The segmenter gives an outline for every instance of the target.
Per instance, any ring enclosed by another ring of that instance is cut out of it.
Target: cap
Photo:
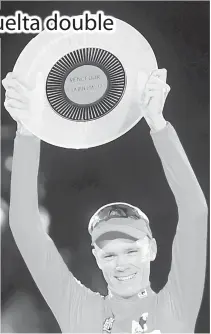
[[[111,232],[118,232],[136,239],[141,239],[147,236],[151,239],[152,239],[152,233],[149,224],[146,220],[142,219],[125,218],[119,217],[117,218],[112,218],[106,221],[102,221],[97,224],[96,225],[93,229],[91,233],[92,243],[95,243],[98,239]]]
[[[115,31],[108,32],[94,31],[90,32],[84,31],[77,32],[72,30],[63,32],[43,30],[27,44],[17,60],[13,70],[17,74],[21,81],[26,82],[28,86],[34,88],[38,73],[42,74],[44,83],[43,88],[44,103],[39,105],[39,111],[35,108],[30,119],[23,119],[24,126],[37,137],[48,143],[59,147],[81,149],[98,146],[109,142],[123,135],[139,122],[143,115],[140,109],[140,96],[152,71],[157,69],[157,62],[153,51],[148,42],[141,33],[129,24],[115,17]]]

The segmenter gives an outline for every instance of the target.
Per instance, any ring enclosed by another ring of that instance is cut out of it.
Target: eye
[[[104,255],[104,259],[112,259],[114,256],[114,254],[106,254],[108,255]]]
[[[137,250],[130,250],[126,253],[130,254],[134,254],[138,252]]]

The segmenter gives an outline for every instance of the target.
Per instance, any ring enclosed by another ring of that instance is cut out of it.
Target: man
[[[202,298],[206,263],[207,206],[202,192],[174,129],[163,117],[163,108],[169,89],[166,80],[167,73],[165,69],[153,71],[148,81],[140,103],[146,120],[150,128],[153,141],[162,163],[167,180],[176,200],[179,218],[176,235],[174,240],[171,269],[166,286],[157,294],[151,290],[149,281],[150,263],[156,256],[156,243],[153,238],[148,219],[140,209],[126,203],[113,203],[99,209],[90,221],[89,227],[93,248],[93,253],[108,285],[108,296],[104,297],[91,291],[78,282],[67,268],[53,242],[43,231],[40,220],[37,195],[37,179],[40,151],[40,140],[28,132],[21,124],[24,117],[33,117],[30,113],[33,95],[39,97],[42,82],[38,80],[35,90],[31,91],[19,84],[18,77],[12,72],[3,80],[6,93],[5,107],[18,123],[18,128],[14,146],[13,165],[11,185],[10,226],[16,242],[33,278],[60,325],[62,332],[87,333],[135,333],[159,331],[163,333],[193,332]]]

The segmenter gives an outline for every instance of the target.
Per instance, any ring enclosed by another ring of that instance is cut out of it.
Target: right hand
[[[27,135],[33,135],[23,126],[24,120],[28,125],[29,121],[35,122],[36,121],[40,121],[41,117],[44,100],[44,90],[43,88],[44,84],[44,80],[42,74],[38,73],[36,80],[36,85],[34,89],[30,89],[26,84],[27,83],[22,82],[14,72],[9,72],[6,77],[2,80],[2,84],[6,91],[5,96],[5,100],[4,104],[5,108],[9,113],[13,119],[17,122],[17,128],[20,133]]]

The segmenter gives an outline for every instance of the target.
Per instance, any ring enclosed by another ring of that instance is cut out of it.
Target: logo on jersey
[[[147,323],[148,313],[146,312],[147,313],[143,313],[139,320],[139,322],[133,320],[132,323],[132,334],[134,334],[143,333],[147,331],[148,327],[147,328]]]
[[[111,333],[111,332],[113,325],[114,319],[113,317],[109,317],[108,319],[107,317],[103,325],[103,333]]]

